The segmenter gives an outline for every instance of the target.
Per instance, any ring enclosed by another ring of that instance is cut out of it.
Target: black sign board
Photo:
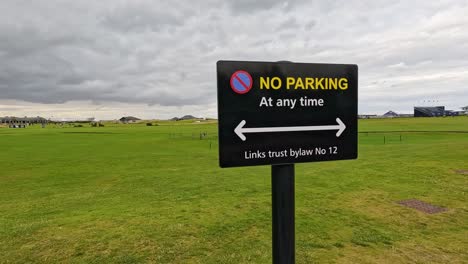
[[[330,64],[270,62],[218,61],[217,66],[219,136],[219,154],[221,167],[228,167],[338,160],[357,158],[357,121],[358,69],[357,65],[345,64]]]

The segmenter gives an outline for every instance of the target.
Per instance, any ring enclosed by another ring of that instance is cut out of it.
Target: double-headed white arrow
[[[310,126],[303,126],[281,127],[269,127],[247,128],[243,128],[247,121],[242,120],[234,130],[234,131],[239,137],[243,141],[247,140],[244,133],[254,133],[277,132],[285,132],[308,131],[312,131],[333,130],[337,130],[336,137],[340,136],[346,128],[345,124],[341,120],[340,118],[336,118],[337,125]]]

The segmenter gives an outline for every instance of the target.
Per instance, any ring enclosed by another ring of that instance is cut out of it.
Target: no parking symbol
[[[247,72],[242,70],[238,70],[232,74],[230,81],[230,85],[233,91],[239,94],[244,94],[248,92],[249,92],[252,87],[253,81],[251,75]]]

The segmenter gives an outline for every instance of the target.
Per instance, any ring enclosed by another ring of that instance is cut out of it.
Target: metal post
[[[294,164],[286,164],[282,165],[272,165],[272,240],[273,264],[291,264],[295,263],[295,179]]]

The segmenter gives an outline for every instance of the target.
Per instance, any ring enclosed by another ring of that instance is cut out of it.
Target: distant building
[[[441,117],[446,115],[445,106],[437,106],[433,107],[414,107],[414,117]]]
[[[185,120],[196,119],[198,118],[191,115],[186,115],[182,117],[178,120]]]
[[[141,119],[131,116],[125,116],[127,117],[123,117],[119,119],[120,122],[125,123],[134,123],[141,120]]]
[[[6,116],[8,117],[0,117],[0,123],[7,124],[23,124],[27,125],[32,124],[43,124],[48,122],[48,120],[42,117],[36,116],[38,117],[22,117],[24,118],[18,117],[10,117]]]
[[[382,116],[385,117],[390,118],[397,117],[400,115],[393,111],[389,111],[387,112]]]
[[[364,119],[377,118],[378,116],[374,114],[360,114],[362,115],[358,115],[359,120],[360,119]]]
[[[200,119],[196,117],[191,115],[185,115],[185,116],[178,118],[179,117],[175,117],[169,120],[175,121],[186,120],[196,119]]]
[[[456,111],[450,110],[446,110],[445,112],[445,116],[459,116],[462,111]]]
[[[468,114],[468,106],[464,106],[466,107],[461,107],[462,111],[460,111],[464,113],[462,114]]]

